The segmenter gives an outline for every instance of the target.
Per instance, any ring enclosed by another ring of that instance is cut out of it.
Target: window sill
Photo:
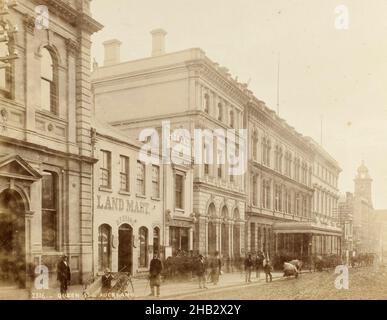
[[[101,187],[100,185],[99,190],[99,191],[111,193],[114,191],[110,188],[106,187]]]
[[[185,211],[186,210],[182,209],[175,208],[175,212],[180,213],[184,213]]]
[[[146,195],[136,194],[136,197],[139,198],[146,199]]]
[[[152,200],[156,201],[160,201],[162,200],[158,197],[151,197]]]
[[[118,194],[123,195],[129,196],[132,194],[130,192],[121,190],[118,192]]]

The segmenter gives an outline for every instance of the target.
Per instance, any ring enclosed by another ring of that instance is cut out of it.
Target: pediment
[[[38,180],[42,177],[39,172],[29,165],[28,162],[23,159],[17,155],[9,155],[7,156],[0,157],[0,176],[10,177],[12,178],[26,180],[30,180],[34,181]]]

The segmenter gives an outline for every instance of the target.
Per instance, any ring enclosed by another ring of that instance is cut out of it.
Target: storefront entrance
[[[131,226],[127,224],[122,224],[119,229],[119,234],[118,257],[118,272],[130,272],[132,275],[133,257],[133,230]]]
[[[25,213],[23,201],[17,192],[9,189],[6,189],[0,195],[0,288],[5,287],[24,287],[26,278],[25,235]]]

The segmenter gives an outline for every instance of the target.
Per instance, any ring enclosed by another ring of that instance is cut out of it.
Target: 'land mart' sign
[[[140,201],[130,200],[125,200],[120,198],[107,196],[104,200],[101,195],[97,195],[97,209],[125,212],[140,213],[149,214],[149,203],[144,202]]]

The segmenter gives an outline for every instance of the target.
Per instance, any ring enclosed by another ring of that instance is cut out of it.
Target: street
[[[386,269],[372,268],[349,268],[349,286],[348,290],[344,289],[338,290],[335,286],[335,280],[338,275],[332,270],[322,272],[302,274],[297,280],[293,277],[279,279],[267,284],[262,281],[241,287],[224,288],[214,291],[203,291],[199,293],[183,295],[178,299],[193,300],[295,300],[326,300],[369,299],[374,300],[387,299],[387,274]]]

